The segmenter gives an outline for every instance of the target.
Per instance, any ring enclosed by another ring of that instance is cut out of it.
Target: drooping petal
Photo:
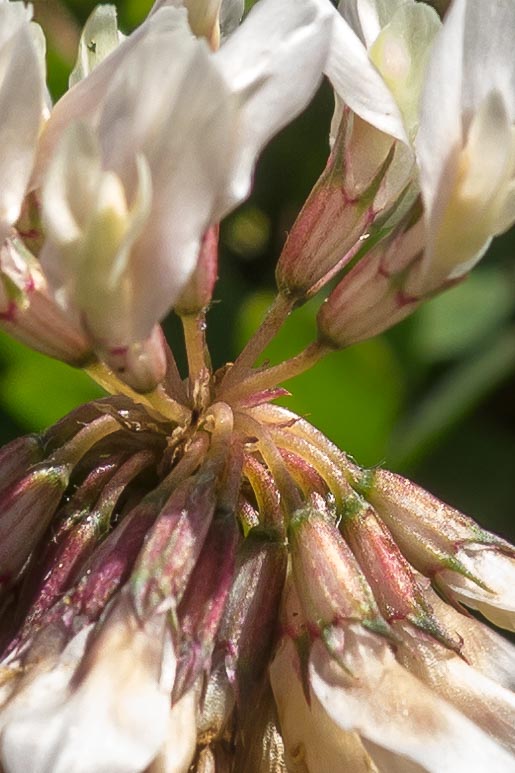
[[[498,684],[473,668],[463,657],[450,651],[437,641],[417,630],[410,624],[398,621],[393,626],[400,639],[396,653],[397,658],[404,666],[445,700],[453,705],[476,724],[496,739],[501,744],[515,753],[515,696],[513,692]]]
[[[214,60],[232,91],[240,101],[239,125],[234,158],[234,176],[230,190],[220,197],[220,215],[225,214],[234,204],[248,195],[253,166],[258,154],[269,139],[304,109],[312,97],[321,80],[322,72],[326,63],[333,25],[337,17],[330,4],[319,0],[261,0],[253,9],[242,25],[227,41],[215,55]]]
[[[60,663],[50,673],[36,679],[28,696],[7,709],[1,742],[4,763],[11,773],[111,773],[140,773],[156,756],[165,740],[169,713],[169,692],[173,678],[173,655],[166,637],[163,618],[158,619],[144,630],[128,605],[126,596],[113,609],[73,674]]]
[[[371,773],[376,769],[356,733],[343,731],[328,715],[316,696],[311,695],[308,705],[300,677],[300,661],[292,639],[285,637],[280,645],[277,653],[270,667],[270,678],[276,703],[285,746],[285,754],[289,770],[296,772],[307,770],[311,773],[326,773],[330,771],[347,770],[357,773]]]
[[[333,25],[330,53],[326,69],[326,73],[339,97],[358,115],[381,131],[403,141],[407,141],[406,132],[399,108],[392,93],[369,58],[366,46],[343,19],[339,19]]]
[[[44,78],[30,20],[31,12],[21,3],[5,3],[0,5],[0,146],[2,150],[0,157],[0,178],[2,182],[0,189],[0,243],[4,239],[10,228],[18,218],[32,169],[37,139],[42,121],[45,96]]]
[[[331,718],[344,730],[357,730],[361,735],[389,757],[406,758],[420,767],[407,766],[407,770],[423,770],[439,773],[446,770],[481,773],[490,768],[508,773],[514,769],[513,757],[474,724],[398,664],[388,644],[360,631],[357,640],[348,639],[346,646],[345,670],[329,656],[322,642],[317,640],[313,645],[309,664],[310,682],[314,692]]]
[[[93,10],[84,27],[80,39],[77,60],[69,79],[70,88],[84,78],[104,59],[118,46],[122,38],[121,34],[118,29],[116,7],[112,5],[99,5]]]
[[[438,617],[451,633],[457,634],[464,641],[460,652],[466,662],[490,679],[511,691],[515,691],[515,646],[489,627],[468,614],[460,612],[433,592],[430,596],[430,601]]]
[[[459,561],[472,576],[482,583],[483,587],[472,579],[457,571],[445,570],[440,574],[438,580],[445,589],[449,589],[455,597],[467,606],[480,611],[485,617],[498,626],[515,631],[515,557],[506,555],[497,550],[478,545],[465,546],[457,554]]]

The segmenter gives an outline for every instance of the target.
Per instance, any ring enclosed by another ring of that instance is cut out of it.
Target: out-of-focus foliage
[[[515,441],[515,406],[512,396],[515,379],[515,236],[509,233],[496,241],[489,255],[463,284],[425,305],[414,316],[384,336],[331,356],[311,371],[286,384],[294,395],[283,402],[307,417],[360,462],[369,465],[383,464],[409,475],[493,529],[510,535],[514,495]],[[308,111],[277,137],[264,153],[257,170],[253,196],[223,224],[219,281],[209,319],[209,340],[215,364],[233,359],[262,317],[274,290],[273,272],[286,232],[328,157],[327,133],[332,109],[331,90],[325,85]],[[0,340],[0,408],[3,413],[1,440],[50,424],[75,405],[99,395],[99,389],[83,374],[34,353],[2,336]],[[36,15],[47,31],[50,87],[55,99],[65,88],[81,26],[95,4],[82,0],[34,0]],[[314,308],[313,304],[297,311],[265,355],[275,362],[295,353],[314,336]],[[117,3],[122,30],[128,32],[144,17],[151,4],[149,0],[124,0]],[[165,328],[179,360],[184,362],[179,327],[172,314]]]

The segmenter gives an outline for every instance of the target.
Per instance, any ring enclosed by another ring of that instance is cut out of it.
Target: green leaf
[[[396,431],[392,444],[392,465],[399,470],[413,465],[429,452],[439,439],[467,415],[496,387],[512,373],[515,367],[515,327],[505,331],[487,344],[484,348],[449,371],[414,409],[411,415]]]
[[[455,358],[467,353],[479,345],[508,319],[515,304],[515,295],[512,282],[503,271],[496,269],[480,268],[470,275],[464,282],[423,305],[413,318],[412,333],[413,354],[426,362],[432,362]]]
[[[4,333],[0,333],[0,352],[2,372],[0,383],[0,407],[28,431],[39,431],[52,424],[78,405],[97,398],[105,393],[83,372],[38,353],[13,340]]]

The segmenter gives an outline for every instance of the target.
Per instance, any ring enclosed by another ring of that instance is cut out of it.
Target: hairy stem
[[[191,414],[188,409],[166,394],[162,387],[158,387],[151,392],[140,394],[124,383],[103,363],[96,362],[84,368],[89,376],[104,389],[111,394],[121,394],[129,397],[135,402],[143,405],[152,411],[156,411],[164,417],[178,424],[188,424]]]
[[[223,389],[229,389],[246,375],[261,354],[280,329],[293,309],[294,300],[279,293],[268,310],[262,323],[240,353],[231,369],[226,374],[222,382]]]
[[[296,356],[275,366],[260,369],[253,372],[242,381],[231,388],[224,389],[222,384],[221,398],[228,402],[237,403],[246,399],[249,395],[269,389],[308,370],[333,349],[327,345],[317,340]]]
[[[205,313],[202,312],[197,315],[187,315],[181,316],[181,320],[183,327],[191,386],[203,379],[203,374],[211,372],[211,366],[207,350],[205,332],[206,328]]]

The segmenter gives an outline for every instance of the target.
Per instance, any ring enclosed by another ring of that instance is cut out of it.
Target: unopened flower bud
[[[190,279],[175,305],[175,310],[180,316],[195,315],[204,310],[210,303],[214,286],[217,278],[218,264],[218,251],[219,225],[211,227],[204,233],[196,266]]]
[[[199,673],[209,666],[216,636],[233,578],[238,532],[234,514],[217,514],[212,523],[196,565],[178,609],[179,627],[178,662],[174,693],[175,698],[183,695],[193,684]]]
[[[314,293],[347,264],[359,251],[371,235],[375,223],[402,203],[402,194],[409,184],[413,168],[413,157],[406,147],[366,123],[346,110],[343,115],[328,164],[309,196],[290,233],[278,263],[276,277],[279,289],[284,295],[302,300]]]
[[[381,242],[366,255],[341,281],[329,296],[318,313],[317,322],[320,338],[335,348],[342,348],[374,336],[402,320],[416,309],[420,303],[420,299],[408,295],[403,291],[405,273],[411,263],[417,260],[423,252],[423,223],[419,219],[411,228]]]
[[[280,541],[280,536],[257,527],[250,532],[239,548],[235,576],[218,636],[220,649],[225,651],[225,664],[228,676],[235,690],[239,705],[251,699],[254,691],[260,684],[273,641],[276,619],[285,578],[287,559],[285,545]]]
[[[118,427],[117,422],[109,417],[103,417],[82,430],[62,448],[57,451],[47,460],[36,465],[21,479],[3,491],[0,507],[0,587],[8,586],[15,578],[50,522],[68,485],[72,471],[85,453],[100,439]]]
[[[101,351],[102,357],[117,375],[120,379],[137,391],[143,393],[151,391],[165,378],[167,366],[166,343],[160,326],[156,324],[147,340],[130,344],[126,346],[113,348]]]
[[[374,473],[367,496],[390,529],[397,543],[408,560],[424,574],[434,577],[440,588],[454,598],[479,611],[499,626],[515,630],[515,554],[513,548],[502,539],[484,530],[469,518],[408,480],[387,471],[378,469]]]
[[[2,493],[6,488],[19,480],[26,472],[32,466],[43,460],[45,455],[44,450],[44,444],[41,438],[36,435],[29,435],[15,439],[9,443],[0,450],[0,493]]]
[[[371,590],[353,554],[336,527],[327,518],[325,514],[308,505],[295,513],[291,520],[289,530],[293,575],[299,598],[308,622],[318,630],[334,626],[341,626],[354,621],[367,627],[384,632],[387,627],[379,611]]]
[[[255,773],[286,773],[284,744],[279,727],[279,722],[272,692],[270,686],[266,684],[256,706],[252,712],[248,712],[242,723],[241,733],[237,740],[234,764],[233,770],[244,771],[255,771]]]
[[[461,642],[460,637],[453,637],[437,619],[429,602],[422,581],[404,557],[387,528],[370,505],[364,505],[360,510],[342,521],[343,531],[371,587],[382,614],[389,623],[405,619],[451,648],[458,650]]]
[[[208,740],[215,741],[222,738],[226,729],[229,725],[235,702],[235,696],[226,671],[223,653],[219,652],[217,660],[213,666],[205,687],[203,699],[199,708],[197,719],[197,728],[200,741]]]
[[[121,495],[134,478],[155,460],[154,454],[145,450],[135,454],[116,470],[120,459],[105,463],[90,474],[65,509],[66,514],[47,549],[26,577],[23,590],[31,602],[20,636],[27,637],[48,609],[69,589],[86,561],[109,529],[112,513]]]
[[[7,240],[0,250],[0,326],[16,339],[45,354],[75,365],[80,365],[92,357],[92,345],[88,338],[73,320],[69,319],[50,296],[46,279],[37,262],[30,254],[19,240]]]
[[[175,611],[183,595],[204,543],[214,513],[216,502],[216,476],[205,472],[201,469],[198,474],[188,479],[178,486],[165,504],[147,538],[132,575],[131,585],[135,606],[141,618],[145,619],[156,610],[170,609]]]

